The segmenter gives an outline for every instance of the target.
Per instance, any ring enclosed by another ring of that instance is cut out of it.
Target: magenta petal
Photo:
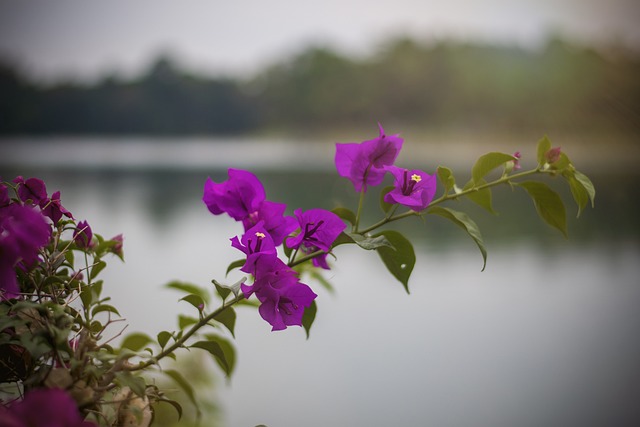
[[[265,199],[265,194],[263,186],[256,176],[249,172],[243,170],[229,169],[228,174],[229,179],[221,183],[215,183],[209,178],[206,180],[203,193],[203,200],[210,212],[216,215],[223,213],[227,213],[235,220],[240,221],[257,211],[262,203]]]

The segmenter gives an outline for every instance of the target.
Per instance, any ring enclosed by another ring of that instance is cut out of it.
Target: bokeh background
[[[269,200],[286,202],[291,209],[344,205],[354,209],[358,201],[349,184],[335,174],[332,162],[335,142],[356,142],[377,136],[377,122],[406,139],[398,164],[433,171],[439,164],[452,168],[460,183],[466,181],[475,158],[488,151],[523,152],[523,166],[534,166],[536,141],[546,134],[592,179],[597,189],[596,206],[575,219],[577,211],[561,182],[548,182],[562,193],[568,206],[569,240],[542,224],[526,195],[506,187],[494,191],[495,217],[464,201],[451,207],[467,211],[480,226],[490,254],[486,271],[472,241],[453,225],[436,219],[399,225],[415,242],[418,260],[407,295],[374,255],[340,246],[333,269],[325,275],[336,291],[317,286],[319,312],[309,338],[297,327],[274,334],[252,309],[239,309],[236,339],[238,358],[235,375],[228,382],[206,358],[193,353],[181,367],[197,389],[207,411],[202,425],[267,426],[631,426],[640,425],[640,344],[636,328],[640,321],[640,230],[637,219],[640,154],[640,6],[632,0],[480,1],[271,1],[129,1],[91,2],[71,0],[0,1],[0,177],[36,176],[46,180],[49,191],[61,190],[63,205],[106,237],[125,234],[125,264],[112,260],[105,274],[106,288],[133,331],[155,332],[176,329],[176,316],[190,308],[162,285],[175,279],[206,285],[214,278],[222,281],[228,263],[238,258],[227,240],[243,231],[228,217],[213,217],[200,201],[204,179],[225,180],[227,167],[251,169],[264,182]],[[159,411],[158,425],[175,425],[175,414]],[[376,195],[370,195],[367,222],[377,219]]]

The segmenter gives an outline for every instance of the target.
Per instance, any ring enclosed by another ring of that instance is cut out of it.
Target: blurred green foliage
[[[190,74],[163,56],[140,78],[128,82],[111,76],[91,86],[67,83],[43,87],[26,80],[9,64],[0,65],[0,134],[226,134],[270,132],[315,132],[367,128],[376,120],[396,128],[481,130],[517,132],[530,131],[617,131],[638,133],[640,125],[640,55],[620,49],[610,49],[605,53],[552,38],[543,48],[537,50],[454,42],[420,43],[405,37],[391,41],[366,58],[350,58],[327,48],[313,47],[267,68],[250,79],[216,78]]]

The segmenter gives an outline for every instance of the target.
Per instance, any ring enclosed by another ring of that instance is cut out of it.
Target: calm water
[[[424,225],[418,222],[401,228],[415,238],[418,261],[410,283],[410,296],[389,275],[374,254],[347,247],[337,248],[335,267],[326,275],[337,289],[334,295],[317,286],[319,312],[309,341],[298,328],[274,334],[254,310],[240,309],[235,333],[239,361],[230,385],[221,381],[202,395],[221,400],[224,425],[235,427],[265,424],[271,427],[318,426],[567,426],[640,425],[640,340],[636,331],[640,320],[640,235],[635,217],[638,176],[620,176],[600,170],[593,178],[599,190],[596,209],[586,211],[580,221],[570,220],[570,241],[540,224],[528,199],[506,188],[496,192],[497,218],[463,204],[453,208],[470,208],[483,233],[490,254],[486,271],[480,273],[481,258],[473,243],[452,225],[435,219]],[[20,174],[45,178],[50,192],[61,189],[63,202],[79,219],[88,219],[95,231],[106,236],[124,233],[126,264],[113,259],[105,275],[106,289],[133,329],[152,333],[175,328],[176,313],[189,311],[175,293],[160,286],[175,278],[205,285],[213,278],[223,279],[227,264],[239,257],[227,240],[242,231],[230,218],[211,216],[200,201],[202,185],[207,176],[223,180],[225,166],[253,168],[265,183],[269,199],[287,202],[292,207],[331,207],[338,202],[355,204],[348,185],[331,172],[330,148],[318,146],[311,152],[276,141],[210,144],[199,141],[200,149],[152,150],[144,141],[130,147],[102,141],[101,156],[79,155],[84,146],[70,144],[56,157],[39,146],[20,143],[21,157],[4,143],[0,171],[4,179]]]

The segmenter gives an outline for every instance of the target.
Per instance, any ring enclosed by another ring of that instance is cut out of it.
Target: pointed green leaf
[[[98,313],[103,312],[110,312],[120,316],[119,312],[116,308],[110,305],[104,304],[103,304],[96,306],[92,311],[92,316],[94,316]]]
[[[483,272],[486,266],[487,254],[480,231],[476,223],[465,213],[439,206],[431,207],[427,212],[429,214],[433,214],[441,216],[450,220],[467,232],[467,233],[474,241],[478,247],[483,257],[483,265],[482,270]]]
[[[206,334],[207,341],[199,341],[193,344],[191,347],[204,349],[210,353],[218,364],[229,377],[233,371],[235,363],[235,350],[232,344],[228,340],[216,335]]]
[[[98,274],[107,266],[106,262],[99,260],[91,267],[89,277],[89,281],[91,281],[98,276]]]
[[[246,262],[246,258],[244,259],[239,259],[230,263],[226,271],[225,276],[225,277],[228,276],[229,272],[230,272],[235,269],[238,268],[242,267]]]
[[[532,199],[539,215],[546,223],[562,232],[565,237],[568,237],[566,219],[566,213],[564,204],[559,195],[545,184],[537,181],[518,182],[517,185],[525,189]]]
[[[474,165],[472,169],[472,179],[475,185],[479,185],[480,181],[490,172],[494,169],[504,164],[509,161],[513,161],[517,159],[513,155],[497,152],[492,152],[481,156]]]
[[[382,247],[386,247],[393,248],[393,246],[385,236],[379,233],[379,234],[374,236],[366,237],[360,234],[354,233],[346,233],[357,245],[366,250],[371,250],[376,249]]]
[[[317,305],[314,299],[309,307],[306,307],[302,318],[302,325],[305,330],[307,339],[309,338],[310,330],[313,323],[315,319],[317,311]]]
[[[345,244],[355,243],[354,239],[348,234],[344,232],[341,232],[339,236],[334,240],[332,247],[334,248],[340,245]]]
[[[342,219],[347,221],[351,224],[354,225],[356,221],[356,214],[352,211],[346,208],[342,207],[337,207],[331,210],[331,211]]]
[[[195,318],[183,315],[179,315],[178,318],[178,325],[180,330],[183,330],[188,327],[192,325],[197,323],[199,320]]]
[[[466,197],[486,210],[491,213],[495,215],[496,213],[492,206],[492,194],[490,188],[487,187],[480,190],[471,191],[465,195]],[[469,181],[463,189],[463,191],[467,190],[473,187],[474,185],[473,181]],[[481,180],[476,184],[480,186],[486,183],[484,180]]]
[[[161,332],[157,334],[157,339],[158,343],[161,348],[164,348],[169,340],[170,339],[172,338],[172,334],[166,331],[161,331]]]
[[[587,176],[576,170],[574,172],[574,176],[577,181],[581,183],[584,188],[589,196],[591,203],[592,208],[594,207],[596,191],[594,186],[590,179]]]
[[[165,285],[165,287],[176,290],[183,291],[189,294],[193,294],[198,296],[204,301],[208,303],[209,301],[209,296],[208,292],[204,289],[194,284],[183,282],[177,281],[173,281]]]
[[[180,299],[180,301],[184,300],[199,310],[203,309],[204,303],[203,299],[198,295],[190,294],[189,294]]]
[[[135,352],[139,351],[149,344],[154,341],[147,335],[143,333],[131,333],[125,337],[121,345],[122,349],[123,348],[129,349]]]
[[[143,378],[136,376],[132,375],[130,371],[120,371],[115,373],[116,379],[119,385],[128,387],[137,395],[144,398],[145,394],[146,384]]]
[[[156,397],[157,402],[163,402],[169,404],[174,407],[174,408],[178,414],[178,421],[180,421],[182,417],[183,411],[182,406],[176,401],[162,397]]]
[[[538,141],[537,148],[537,159],[539,166],[544,165],[547,161],[545,155],[551,148],[551,143],[548,137],[546,135]]]
[[[438,166],[437,173],[438,177],[445,189],[445,194],[448,194],[450,190],[455,187],[455,179],[451,170],[448,168],[442,166]]]
[[[173,380],[184,392],[190,401],[196,409],[199,417],[200,415],[200,411],[199,406],[196,400],[194,391],[192,387],[189,383],[178,371],[170,369],[165,369],[161,371]]]
[[[391,186],[387,186],[381,191],[380,196],[380,206],[382,210],[385,214],[389,212],[389,210],[395,205],[384,201],[384,196],[385,198],[386,194],[393,190],[395,187]]]
[[[219,314],[214,317],[215,320],[223,324],[231,333],[235,338],[234,330],[236,321],[236,314],[232,307],[227,307],[226,309],[222,310]]]
[[[383,237],[392,244],[391,248],[387,245],[378,247],[377,251],[383,262],[389,271],[396,279],[402,283],[407,293],[409,293],[408,282],[416,260],[415,254],[412,243],[400,233],[393,230],[384,230],[373,237]]]
[[[567,180],[573,197],[576,204],[578,208],[577,217],[579,217],[582,211],[586,206],[589,201],[589,195],[587,191],[584,187],[581,182],[576,179],[574,173],[569,173],[568,174],[566,170],[563,175]]]

